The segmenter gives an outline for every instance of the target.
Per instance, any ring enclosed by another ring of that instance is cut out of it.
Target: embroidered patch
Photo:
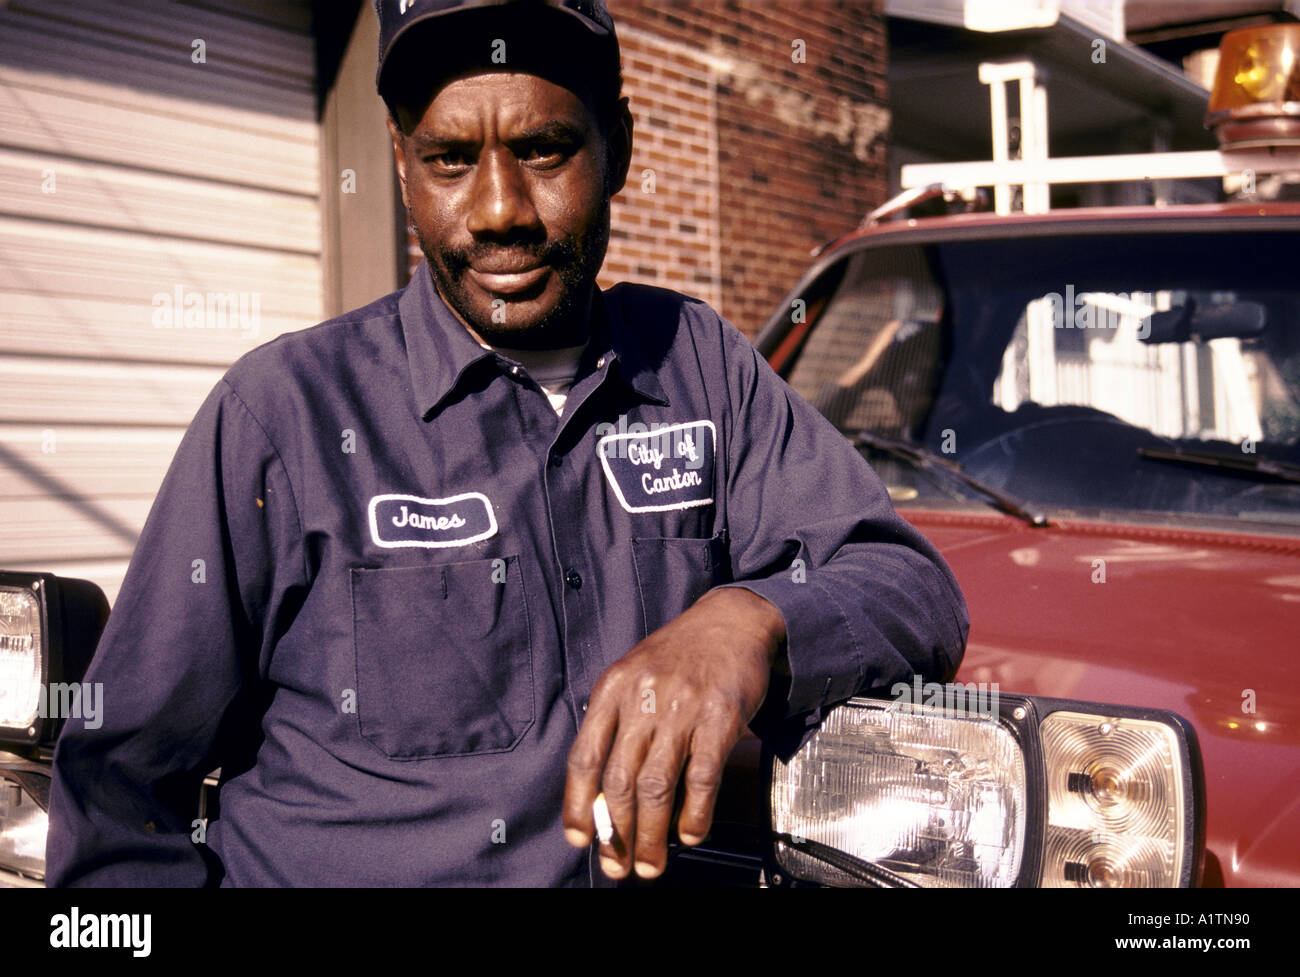
[[[702,420],[662,427],[643,433],[622,433],[605,436],[598,441],[597,450],[606,476],[621,505],[627,512],[651,512],[675,510],[712,504],[716,442],[716,430],[713,422]]]
[[[403,494],[386,494],[373,497],[369,502],[368,515],[372,539],[379,546],[387,548],[410,547],[440,548],[466,545],[495,535],[498,527],[490,500],[481,493],[471,492],[443,499],[429,499]]]

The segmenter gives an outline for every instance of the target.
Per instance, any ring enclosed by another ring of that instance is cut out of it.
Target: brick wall
[[[887,135],[885,23],[877,2],[733,0],[607,0],[619,29],[626,89],[635,119],[635,151],[627,187],[613,202],[613,234],[600,284],[626,280],[664,285],[704,299],[752,336],[808,265],[810,248],[854,227],[865,213],[884,200],[887,189],[885,141]]]

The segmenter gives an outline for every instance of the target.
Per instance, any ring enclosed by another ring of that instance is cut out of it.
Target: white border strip
[[[372,539],[376,545],[385,548],[402,548],[409,547],[432,548],[444,548],[466,545],[494,536],[497,532],[498,526],[492,505],[486,495],[476,492],[469,492],[443,499],[428,499],[406,494],[385,494],[372,497],[368,509],[368,516]],[[417,540],[383,541],[379,536],[377,521],[377,506],[382,501],[402,500],[425,505],[446,505],[467,499],[476,499],[482,501],[486,508],[489,521],[488,530],[476,536],[460,539],[440,541],[432,540],[425,541]]]
[[[607,479],[623,508],[629,513],[673,511],[713,504],[714,500],[711,494],[707,499],[657,506],[633,507],[629,506],[609,465],[607,456],[602,449],[605,444],[619,440],[627,440],[635,438],[655,438],[667,435],[674,431],[703,426],[707,426],[712,437],[713,464],[715,481],[717,472],[716,431],[715,425],[710,420],[705,419],[657,428],[653,431],[607,435],[597,442],[597,452]]]

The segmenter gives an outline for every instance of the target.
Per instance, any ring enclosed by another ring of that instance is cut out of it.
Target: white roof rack
[[[904,190],[938,184],[957,189],[1002,185],[1055,184],[1181,179],[1240,176],[1250,172],[1256,175],[1283,172],[1300,172],[1300,145],[1274,148],[1126,154],[1029,160],[910,164],[901,167],[900,182]]]

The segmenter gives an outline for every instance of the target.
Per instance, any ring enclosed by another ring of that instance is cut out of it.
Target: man
[[[105,683],[102,727],[68,724],[56,756],[47,863],[53,884],[305,885],[594,884],[664,871],[669,837],[697,845],[708,831],[724,758],[748,723],[768,731],[811,728],[826,704],[921,673],[934,678],[954,671],[965,643],[966,611],[953,577],[934,550],[893,512],[881,483],[842,437],[773,375],[741,334],[700,303],[661,289],[594,286],[608,243],[610,197],[622,188],[631,157],[632,121],[620,87],[615,27],[599,0],[516,3],[380,0],[380,72],[402,193],[426,257],[407,289],[342,317],[265,345],[237,363],[199,411],[158,497],[87,681]],[[203,828],[192,808],[199,778],[221,765],[221,815]],[[614,832],[594,845],[593,804],[603,791]]]

